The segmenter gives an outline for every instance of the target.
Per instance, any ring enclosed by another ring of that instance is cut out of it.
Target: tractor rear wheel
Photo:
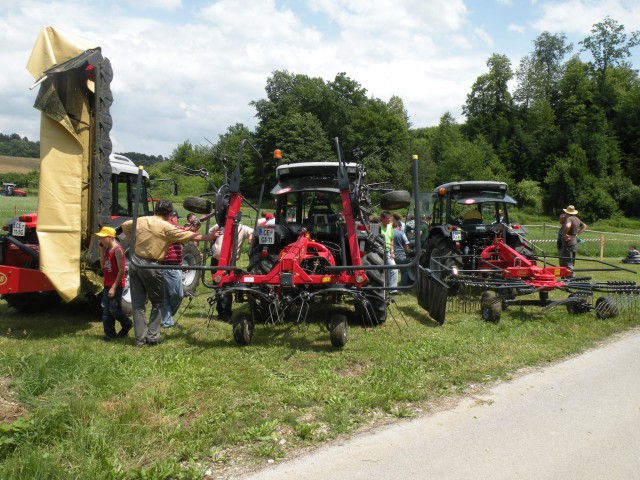
[[[367,287],[379,287],[379,288],[364,291],[369,306],[359,305],[357,309],[361,314],[363,322],[367,325],[378,325],[384,323],[387,317],[387,304],[383,288],[385,275],[384,270],[364,270],[369,279]],[[362,265],[384,265],[384,239],[379,235],[370,246],[368,253],[361,258]]]
[[[427,265],[423,265],[431,270],[431,276],[447,284],[447,279],[454,275],[464,267],[462,259],[454,250],[449,240],[443,237],[437,237],[428,243],[426,253],[426,261]],[[453,285],[450,285],[450,289],[449,294],[454,294],[458,292],[456,287],[454,291]]]

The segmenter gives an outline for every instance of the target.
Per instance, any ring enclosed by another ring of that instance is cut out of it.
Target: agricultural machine
[[[593,282],[590,277],[573,276],[577,271],[551,264],[559,258],[546,255],[525,238],[525,229],[519,224],[510,222],[508,208],[517,202],[506,194],[506,184],[499,182],[454,182],[438,187],[434,195],[434,207],[428,234],[422,243],[421,265],[430,267],[421,286],[425,291],[418,297],[422,304],[439,323],[445,322],[447,300],[468,309],[479,302],[482,318],[491,322],[499,322],[502,311],[510,306],[534,305],[549,308],[564,304],[570,314],[579,314],[594,310],[598,318],[610,318],[622,313],[637,314],[640,287],[633,282],[614,281],[605,283]],[[597,270],[627,270],[593,259],[581,260],[598,263],[605,267],[581,269],[579,273]],[[562,291],[569,294],[568,298],[550,299],[550,293],[554,291]],[[538,299],[520,298],[536,293]],[[596,292],[601,294],[594,303],[592,298]]]
[[[0,191],[0,196],[10,196],[25,197],[26,193],[24,190],[18,189],[16,184],[12,182],[3,182]]]
[[[233,319],[233,335],[236,342],[243,345],[251,343],[255,323],[277,323],[286,319],[303,323],[311,310],[323,313],[332,346],[344,347],[348,336],[348,317],[344,306],[350,301],[353,305],[353,316],[370,326],[386,322],[389,301],[385,282],[384,239],[369,221],[372,191],[380,191],[380,206],[384,209],[394,210],[407,207],[410,201],[409,193],[367,184],[365,167],[359,163],[345,163],[338,142],[335,138],[338,161],[296,163],[279,165],[276,170],[277,184],[270,192],[276,203],[275,223],[256,227],[249,253],[249,264],[245,271],[237,265],[236,250],[237,225],[242,220],[241,205],[246,201],[240,192],[240,165],[244,146],[249,145],[262,162],[259,152],[246,140],[242,142],[237,163],[229,184],[217,189],[215,199],[215,219],[225,230],[218,266],[212,268],[212,285],[216,295],[209,298],[210,304],[226,295],[232,295],[236,302],[248,303],[248,312],[237,313]],[[188,197],[183,207],[198,214],[214,208],[210,201],[198,197]],[[257,213],[261,209],[263,185],[257,207],[250,205]],[[417,268],[417,261],[400,268]],[[414,176],[417,180],[417,162],[414,161]],[[275,150],[276,159],[281,160],[280,152]]]
[[[134,165],[127,157],[111,153],[110,131],[112,122],[110,108],[113,99],[110,86],[113,73],[109,60],[102,55],[100,48],[74,37],[68,37],[53,27],[45,27],[38,37],[27,67],[40,86],[35,106],[41,113],[41,154],[38,211],[13,218],[2,229],[7,233],[0,236],[0,293],[9,305],[22,312],[43,310],[64,300],[68,301],[84,296],[92,300],[102,291],[102,281],[96,240],[93,234],[105,225],[112,226],[120,234],[120,225],[134,215],[147,215],[152,207],[147,200],[148,174]],[[184,263],[195,264],[201,260],[196,246],[187,246]],[[194,290],[199,281],[198,272],[190,270],[183,275],[185,285]],[[130,295],[127,284],[123,297],[123,307],[130,310]],[[143,202],[133,205],[136,192],[142,195]],[[141,176],[140,189],[136,191],[136,179]]]

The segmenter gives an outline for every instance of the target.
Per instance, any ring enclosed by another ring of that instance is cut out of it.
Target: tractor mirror
[[[184,209],[190,212],[201,214],[209,214],[213,209],[213,205],[211,201],[201,197],[192,196],[184,198],[183,205]]]
[[[393,191],[383,194],[380,198],[380,205],[383,210],[397,210],[406,208],[410,205],[411,201],[411,194],[407,191]]]

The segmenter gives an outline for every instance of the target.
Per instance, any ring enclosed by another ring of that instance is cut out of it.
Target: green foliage
[[[22,138],[17,134],[14,133],[7,135],[0,133],[0,155],[30,158],[40,158],[40,141],[31,141],[26,137]]]
[[[518,201],[518,205],[523,208],[526,207],[530,207],[534,209],[534,211],[542,211],[543,195],[540,183],[532,180],[522,180],[515,185],[514,189],[509,193]]]

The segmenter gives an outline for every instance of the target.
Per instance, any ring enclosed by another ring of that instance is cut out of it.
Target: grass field
[[[28,173],[39,168],[40,162],[40,158],[29,158],[0,155],[0,174],[9,173]]]
[[[206,318],[209,291],[201,285],[197,297],[174,328],[162,331],[166,342],[157,348],[134,348],[132,337],[107,344],[101,343],[102,325],[81,303],[27,318],[0,303],[0,400],[7,422],[0,430],[0,476],[4,479],[43,478],[148,479],[190,478],[226,478],[230,473],[264,466],[360,429],[427,413],[446,400],[474,390],[479,385],[509,378],[522,367],[543,365],[590,348],[603,339],[640,324],[638,314],[598,321],[593,313],[571,316],[561,307],[547,312],[533,306],[506,309],[499,324],[482,323],[478,312],[449,312],[443,327],[432,321],[410,294],[397,297],[386,325],[367,329],[352,321],[349,342],[343,350],[332,349],[323,322],[256,327],[253,345],[236,347],[230,325]],[[637,279],[633,273],[600,272],[600,279]],[[247,307],[234,304],[234,310]]]

